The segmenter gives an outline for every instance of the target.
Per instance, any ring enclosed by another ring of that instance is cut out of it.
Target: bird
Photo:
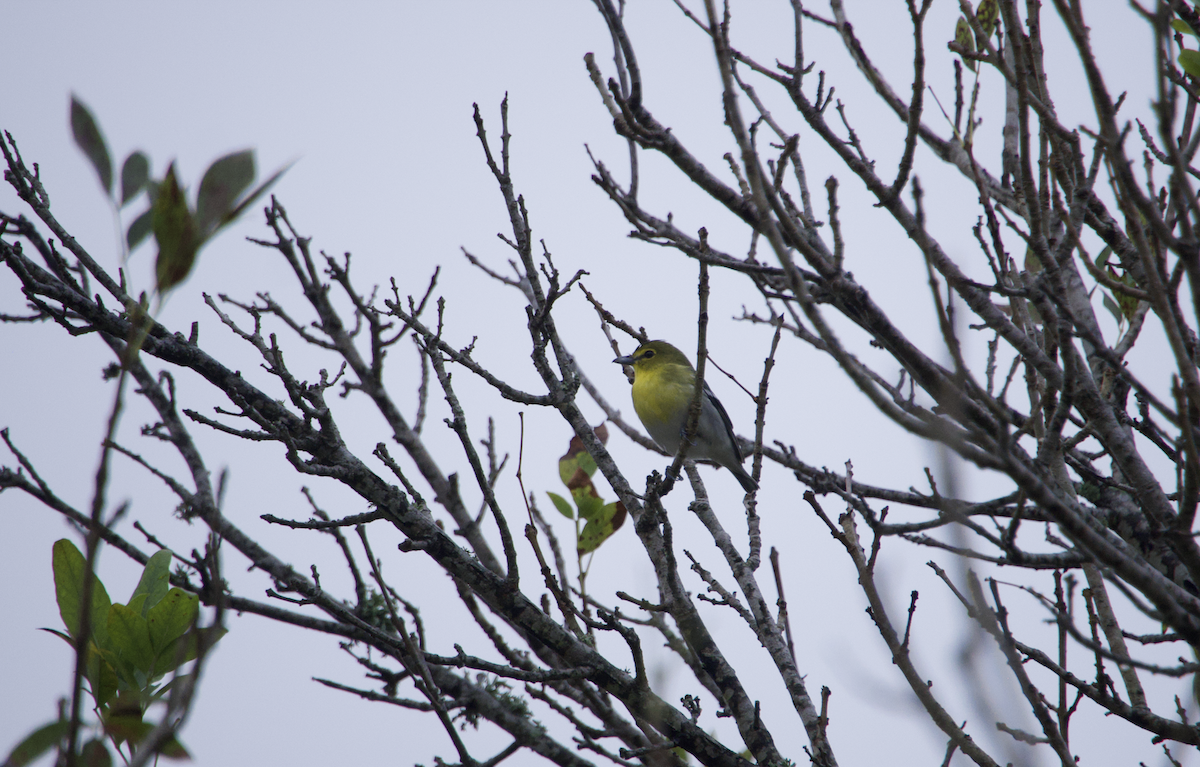
[[[633,367],[632,401],[638,417],[656,443],[668,453],[674,455],[680,451],[687,426],[688,415],[696,380],[695,370],[685,354],[666,341],[654,340],[642,344],[632,354],[616,358],[613,362]],[[687,458],[712,462],[730,470],[748,495],[758,490],[758,483],[742,466],[743,457],[737,443],[729,416],[706,382],[704,382],[700,413],[694,438],[687,452]]]

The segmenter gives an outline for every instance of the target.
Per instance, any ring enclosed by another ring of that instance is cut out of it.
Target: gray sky
[[[474,134],[471,105],[478,102],[493,142],[500,140],[499,102],[508,93],[514,174],[535,228],[565,275],[586,268],[585,283],[619,318],[694,350],[696,269],[683,257],[626,239],[627,224],[591,181],[586,145],[624,180],[628,155],[586,74],[582,55],[591,50],[611,75],[610,38],[590,2],[519,3],[21,3],[7,9],[0,68],[7,75],[0,119],[28,162],[37,162],[58,219],[109,269],[120,263],[112,215],[89,166],[71,142],[66,109],[72,91],[97,115],[118,164],[134,148],[147,151],[159,176],[171,159],[193,189],[208,162],[232,150],[255,148],[261,176],[298,159],[275,189],[297,228],[330,254],[350,252],[359,287],[397,280],[401,294],[421,293],[438,264],[450,342],[462,346],[478,335],[476,356],[516,385],[536,390],[520,296],[467,265],[461,247],[503,272],[511,254],[495,233],[508,231],[503,205]],[[247,616],[235,618],[208,667],[192,719],[182,736],[199,764],[423,762],[454,753],[432,718],[327,690],[310,677],[367,686],[334,641]],[[760,500],[765,537],[781,550],[801,665],[812,691],[833,688],[831,740],[842,763],[937,764],[945,741],[922,722],[865,613],[846,556],[800,500],[802,489],[788,474],[768,467]],[[56,327],[0,326],[0,422],[51,484],[76,507],[86,507],[111,390],[99,377],[109,358],[97,339],[69,339]],[[67,646],[38,627],[60,627],[50,570],[50,544],[70,532],[55,514],[12,492],[0,496],[0,614],[0,753],[54,714],[55,700],[66,692],[72,664]],[[852,459],[858,480],[905,488],[937,461],[932,451],[878,418],[831,363],[796,343],[787,343],[774,379],[768,439],[795,445],[802,461],[840,471]],[[647,106],[717,173],[729,175],[720,157],[735,147],[722,128],[716,71],[702,37],[668,1],[631,2],[630,28],[647,80]],[[941,357],[920,255],[845,173],[780,105],[776,116],[801,133],[809,177],[823,211],[823,178],[838,172],[850,268],[920,345]],[[247,300],[265,289],[306,317],[285,263],[242,238],[269,236],[255,213],[203,250],[195,275],[172,297],[159,320],[182,332],[198,320],[201,344],[269,387],[257,360],[224,329],[200,299],[202,291]],[[305,518],[309,512],[278,446],[247,447],[195,427],[213,469],[231,468],[226,514],[300,571],[318,562],[326,588],[345,587],[330,540],[267,527],[260,514]],[[893,544],[882,560],[898,618],[911,589],[921,589],[922,666],[962,719],[978,722],[984,738],[993,729],[969,706],[954,664],[963,641],[961,616],[925,564],[931,552]],[[833,36],[810,25],[806,44],[881,167],[895,163],[903,134],[870,96]],[[709,343],[714,359],[749,387],[757,382],[771,335],[730,319],[762,305],[741,279],[715,274]],[[741,229],[660,158],[642,154],[643,204],[689,231],[707,227],[716,246],[740,255],[748,245]],[[763,653],[731,613],[708,608],[720,641],[762,672],[746,677],[785,755],[804,764],[804,736]],[[919,165],[934,234],[976,274],[986,269],[973,243],[974,191],[920,152]],[[122,530],[136,543],[135,519],[182,551],[201,544],[200,532],[172,521],[172,498],[143,470],[118,460],[110,500],[134,502]],[[587,304],[577,292],[559,304],[559,324],[587,372],[631,418],[627,387]],[[899,92],[908,93],[910,27],[901,4],[849,3],[851,18]],[[619,588],[653,598],[651,572],[631,531],[624,529],[597,555],[589,584],[608,603]],[[525,487],[559,492],[555,463],[571,435],[555,415],[526,410]],[[766,64],[789,57],[787,10],[782,2],[735,11],[734,42]],[[1135,21],[1091,18],[1101,50],[1113,51],[1113,91],[1139,87],[1147,40]],[[518,415],[463,371],[456,376],[477,439],[494,413],[499,442],[516,462]],[[448,579],[380,532],[375,545],[394,581],[454,602]],[[949,52],[957,4],[938,1],[929,21],[930,83],[947,106],[953,101]],[[363,401],[336,401],[349,441],[365,456],[388,432]],[[1115,763],[1154,755],[1121,722],[1081,749]],[[424,618],[437,652],[479,637],[458,611],[437,612],[431,601]],[[738,487],[728,471],[704,474],[728,528],[744,538]],[[718,564],[679,491],[670,499],[681,545]],[[140,569],[106,550],[99,571],[115,601],[127,598]],[[410,415],[416,404],[413,354],[397,349],[387,381]],[[1077,67],[1052,68],[1061,114],[1085,116]],[[753,405],[731,382],[709,377],[743,435],[752,433]],[[632,479],[664,464],[618,434],[610,443]],[[309,478],[315,498],[336,517],[366,510],[360,499]],[[669,701],[696,690],[654,647],[656,686]],[[425,435],[451,472],[466,470],[437,409]],[[257,599],[270,584],[229,551],[224,565],[238,592]],[[151,458],[155,446],[137,434],[149,411],[134,402],[121,424],[120,440]],[[330,360],[304,350],[280,327],[291,365],[310,381]],[[221,403],[196,382],[180,379],[180,397],[202,413]],[[149,288],[153,245],[135,251],[127,269],[133,284]],[[980,153],[995,159],[1000,118],[987,106]],[[0,311],[17,313],[23,303],[13,278],[0,275]],[[1004,486],[972,472],[962,492],[982,498]],[[510,510],[521,506],[511,468],[499,488]],[[480,733],[478,755],[507,743],[487,726]],[[708,703],[702,724],[724,735],[732,730]],[[883,358],[848,330],[852,350],[873,362]],[[988,72],[982,98],[998,104],[1001,83]],[[27,214],[5,185],[0,209]],[[1129,109],[1144,114],[1149,95],[1135,90]],[[947,132],[930,103],[925,122]]]

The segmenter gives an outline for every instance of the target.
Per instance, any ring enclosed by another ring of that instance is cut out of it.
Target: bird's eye
[[[655,355],[655,351],[651,349],[646,351],[642,354],[643,359],[647,359],[651,358]]]

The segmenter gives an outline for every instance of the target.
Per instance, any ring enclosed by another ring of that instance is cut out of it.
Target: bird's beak
[[[635,362],[635,358],[631,355],[626,355],[614,359],[613,362],[618,363],[624,365],[633,365]]]

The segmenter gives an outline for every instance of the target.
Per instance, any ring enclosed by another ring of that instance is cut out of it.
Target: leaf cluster
[[[571,438],[567,452],[560,458],[558,466],[560,479],[567,488],[574,505],[561,495],[551,492],[546,492],[555,507],[565,518],[584,522],[583,529],[577,529],[576,549],[580,555],[594,552],[623,525],[626,515],[626,509],[620,500],[606,502],[599,494],[592,479],[597,470],[597,463],[585,449],[581,440],[577,436]],[[594,430],[601,443],[606,443],[608,434],[606,426],[602,424]]]
[[[130,153],[122,165],[120,207],[124,208],[144,190],[149,198],[149,207],[132,221],[126,231],[126,246],[131,253],[152,233],[158,245],[155,290],[161,297],[183,282],[191,272],[201,248],[263,196],[288,168],[282,168],[251,191],[256,175],[254,150],[244,150],[225,155],[212,163],[203,174],[194,205],[189,204],[185,190],[178,180],[174,162],[170,162],[162,180],[150,178],[150,160],[141,150]],[[103,191],[115,202],[111,156],[99,124],[86,106],[77,97],[71,96],[70,121],[75,142],[94,167]]]
[[[127,744],[131,752],[156,725],[144,719],[149,709],[187,677],[177,674],[164,684],[162,678],[197,658],[199,600],[196,595],[170,585],[171,552],[162,550],[151,556],[127,604],[113,603],[102,581],[90,571],[85,557],[71,541],[62,538],[52,546],[52,564],[57,602],[66,632],[44,629],[84,652],[85,678],[102,734],[118,749]],[[4,764],[8,767],[26,764],[64,741],[71,722],[61,719],[41,727],[17,745]],[[95,738],[86,745],[82,756],[87,764],[111,763],[104,743]],[[188,758],[187,750],[172,736],[158,751],[168,758]],[[105,758],[94,762],[101,750]],[[98,753],[89,757],[88,748]]]

